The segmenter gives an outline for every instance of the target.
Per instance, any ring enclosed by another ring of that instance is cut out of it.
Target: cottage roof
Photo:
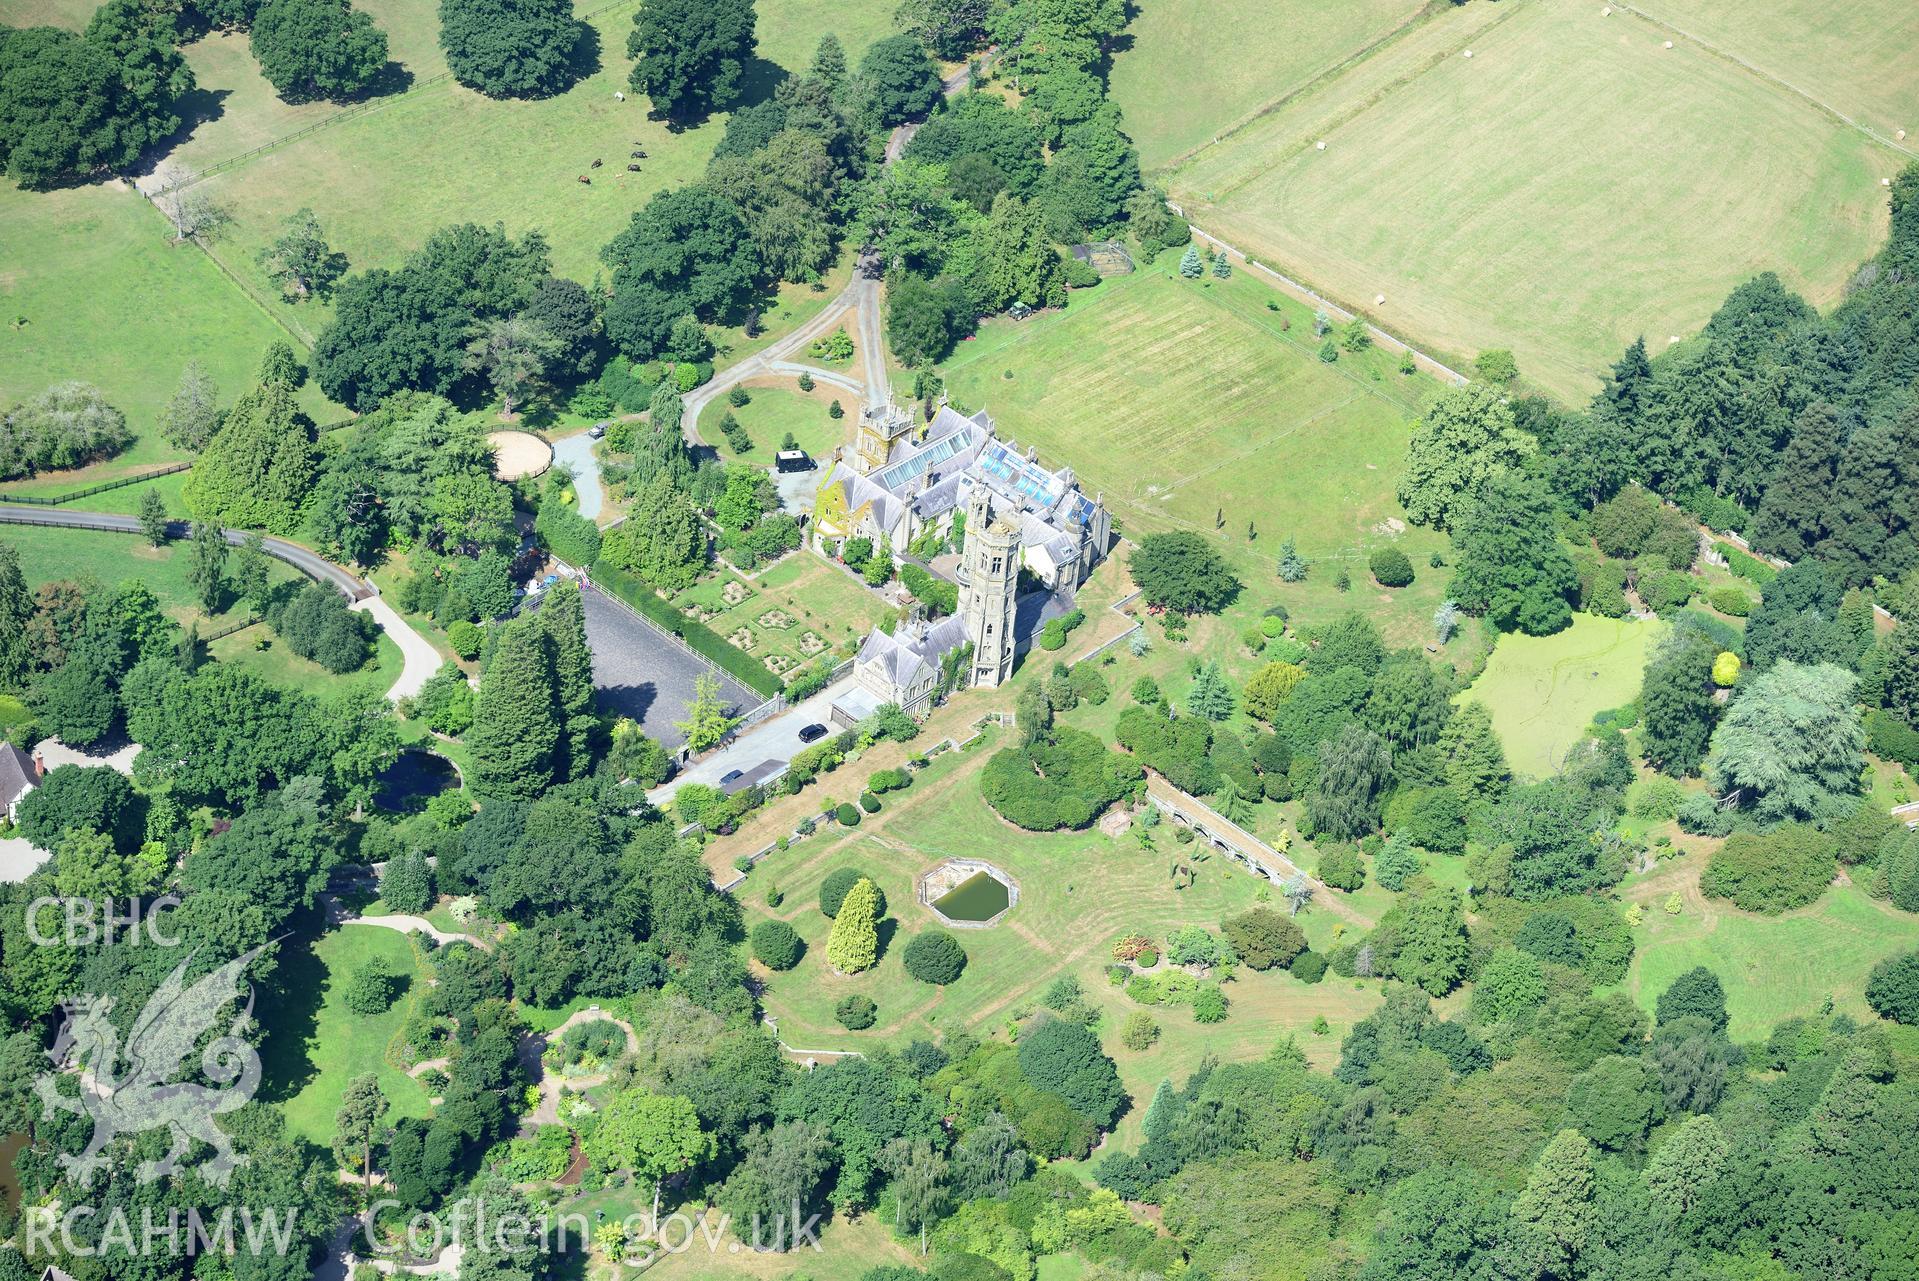
[[[0,744],[0,806],[9,806],[38,783],[38,776],[31,757],[24,750],[12,743]]]

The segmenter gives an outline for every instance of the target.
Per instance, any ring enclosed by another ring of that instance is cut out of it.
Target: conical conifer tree
[[[481,681],[475,704],[473,725],[466,739],[474,760],[473,789],[483,797],[534,800],[554,783],[560,728],[554,694],[554,670],[547,637],[537,620],[527,619],[506,624]]]
[[[1821,535],[1844,442],[1844,430],[1838,415],[1831,406],[1822,402],[1810,405],[1800,414],[1791,437],[1772,474],[1750,531],[1754,549],[1796,561],[1805,557]]]
[[[586,635],[582,596],[577,582],[561,582],[551,590],[538,616],[548,636],[553,663],[555,696],[560,724],[564,775],[570,779],[584,778],[590,771],[592,763],[592,738],[599,721],[594,709],[592,658]]]
[[[849,974],[869,969],[877,960],[877,925],[879,901],[876,888],[869,879],[861,878],[846,895],[829,936],[826,952],[828,962],[839,972]]]

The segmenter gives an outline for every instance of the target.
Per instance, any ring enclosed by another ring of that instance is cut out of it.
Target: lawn
[[[1885,193],[1880,184],[1908,159],[1769,80],[1682,39],[1666,50],[1667,29],[1597,4],[1543,3],[1462,6],[1437,17],[1184,165],[1167,183],[1195,221],[1459,362],[1486,348],[1511,347],[1529,381],[1567,397],[1591,393],[1600,370],[1640,333],[1658,345],[1698,327],[1736,283],[1770,269],[1822,306],[1837,301],[1844,281],[1885,236]],[[1798,55],[1801,25],[1774,7],[1761,17],[1741,5],[1737,23],[1772,31]],[[1890,16],[1894,0],[1876,0],[1859,8]],[[1911,59],[1893,79],[1912,84]],[[1850,53],[1828,43],[1833,66]]]
[[[263,623],[216,640],[207,646],[208,656],[224,664],[246,670],[275,687],[330,694],[358,691],[383,695],[399,677],[405,661],[397,645],[382,632],[376,632],[373,659],[356,671],[337,674],[293,652]],[[255,648],[263,640],[267,648]]]
[[[1286,975],[1244,972],[1226,988],[1233,1012],[1222,1025],[1199,1026],[1184,1006],[1152,1010],[1165,1033],[1154,1049],[1135,1053],[1118,1046],[1114,1033],[1122,1016],[1137,1007],[1103,975],[1113,941],[1133,929],[1160,938],[1184,923],[1207,925],[1257,902],[1262,882],[1216,856],[1197,861],[1195,885],[1177,892],[1166,879],[1174,843],[1164,835],[1156,852],[1144,853],[1132,835],[1113,840],[1095,831],[1039,834],[1018,830],[995,816],[979,796],[978,773],[992,749],[986,745],[962,755],[940,757],[907,792],[891,795],[884,810],[850,831],[833,830],[768,859],[739,891],[750,923],[772,915],[791,922],[808,948],[795,970],[769,976],[764,1000],[787,1044],[809,1049],[868,1048],[966,1027],[981,1035],[1002,1033],[1008,1021],[1032,1012],[1055,977],[1077,977],[1087,998],[1106,1011],[1105,1034],[1126,1085],[1141,1105],[1161,1077],[1188,1073],[1207,1051],[1227,1057],[1251,1058],[1292,1033],[1315,1059],[1328,1066],[1337,1056],[1338,1034],[1314,1038],[1309,1029],[1319,1015],[1343,1031],[1377,1002],[1377,983],[1356,992],[1350,979],[1308,986]],[[936,923],[914,898],[914,878],[941,860],[953,856],[985,857],[1018,881],[1020,900],[997,927],[955,931],[970,959],[958,982],[939,990],[906,976],[900,957],[911,935]],[[874,969],[852,977],[835,976],[823,961],[830,922],[818,909],[818,887],[828,872],[856,865],[882,888],[888,904],[881,961]],[[877,1027],[853,1034],[838,1026],[832,1011],[843,996],[868,994],[880,1008]],[[851,796],[868,767],[853,763],[822,781],[820,796]],[[778,885],[786,896],[777,910],[766,903],[768,885]]]
[[[675,607],[692,616],[780,676],[831,650],[848,653],[890,610],[883,600],[834,564],[803,548],[751,580],[723,567],[672,599]]]
[[[309,955],[297,949],[283,949],[283,986],[296,997],[269,1013],[262,1099],[281,1103],[291,1133],[326,1148],[332,1142],[335,1116],[347,1085],[358,1076],[374,1072],[391,1106],[386,1121],[429,1114],[427,1091],[397,1066],[400,1034],[412,1005],[425,994],[430,971],[409,939],[396,931],[368,926],[346,926],[320,938]],[[349,976],[376,957],[386,960],[394,972],[409,977],[407,988],[389,1010],[370,1018],[347,1010],[342,995]]]
[[[747,387],[751,400],[746,406],[734,407],[722,397],[704,407],[699,420],[699,436],[717,449],[722,459],[744,461],[763,467],[771,467],[785,435],[791,432],[800,448],[826,468],[833,449],[846,441],[859,409],[853,398],[832,387],[816,385],[812,394],[799,391],[791,379],[752,380]],[[736,453],[721,434],[720,421],[730,411],[750,437],[751,447],[744,453]],[[829,416],[828,407],[834,398],[840,399],[846,415],[837,421]]]
[[[1263,603],[1277,598],[1309,618],[1383,603],[1417,623],[1422,641],[1448,575],[1426,569],[1430,556],[1447,548],[1443,535],[1406,525],[1395,492],[1411,422],[1440,388],[1431,378],[1398,374],[1396,359],[1377,349],[1320,361],[1311,311],[1242,270],[1227,279],[1178,279],[1171,254],[1143,270],[1073,294],[1069,308],[1020,322],[992,321],[941,369],[954,401],[992,414],[1001,435],[1038,448],[1044,463],[1070,465],[1086,490],[1102,494],[1126,535],[1185,528],[1211,537]],[[1414,587],[1388,595],[1371,586],[1364,564],[1369,550],[1396,540],[1420,572]],[[1279,584],[1275,562],[1288,535],[1314,567],[1305,584]],[[1338,593],[1334,580],[1342,567],[1352,579],[1352,594]]]
[[[1574,614],[1572,626],[1552,636],[1532,637],[1514,633],[1501,636],[1482,675],[1459,697],[1485,703],[1514,772],[1541,777],[1557,771],[1566,750],[1579,740],[1595,713],[1626,704],[1637,697],[1647,656],[1665,624]]]
[[[637,94],[616,102],[631,67],[623,52],[635,5],[624,4],[590,18],[599,46],[597,70],[557,97],[532,101],[493,100],[448,80],[421,84],[369,111],[357,113],[208,180],[207,190],[233,212],[233,226],[216,251],[223,262],[265,296],[278,296],[253,261],[287,216],[303,206],[314,209],[333,242],[356,268],[395,265],[439,227],[455,222],[502,223],[513,236],[538,228],[549,240],[556,272],[585,282],[600,268],[598,252],[654,193],[698,179],[724,129],[723,116],[680,133],[649,117],[647,99]],[[761,4],[761,57],[803,71],[823,30],[837,28],[854,59],[885,23],[892,6],[864,0],[840,8],[829,25],[800,0]],[[291,322],[317,334],[329,314],[326,304],[273,304]],[[638,173],[627,172],[628,154],[637,147],[649,153]],[[419,68],[429,74],[440,65],[437,43]],[[277,100],[264,96],[262,110],[277,110]]]
[[[1335,6],[1312,0],[1152,0],[1137,4],[1110,73],[1111,94],[1125,112],[1126,126],[1148,171],[1166,166],[1268,105],[1292,94],[1421,12],[1421,0],[1348,0]],[[1203,66],[1207,92],[1193,94],[1193,74]]]
[[[1731,1034],[1736,1040],[1759,1037],[1784,1018],[1815,1013],[1830,997],[1836,1010],[1867,1022],[1874,1017],[1861,996],[1871,966],[1887,956],[1919,946],[1919,919],[1869,897],[1858,883],[1836,884],[1817,904],[1776,918],[1740,912],[1724,901],[1702,897],[1696,888],[1704,854],[1692,854],[1622,888],[1625,898],[1644,906],[1644,924],[1635,933],[1637,950],[1626,985],[1641,1007],[1651,1010],[1659,994],[1684,971],[1703,964],[1720,976],[1726,992]],[[1681,896],[1681,912],[1669,915],[1662,906],[1673,891]]]
[[[80,380],[97,385],[124,414],[140,437],[128,452],[75,478],[57,475],[0,484],[0,490],[31,493],[70,489],[182,458],[156,431],[156,414],[171,396],[187,361],[200,360],[227,403],[249,384],[266,346],[288,336],[196,248],[171,244],[166,220],[130,188],[112,183],[31,194],[0,183],[0,224],[7,229],[0,262],[0,406],[22,400],[59,381]],[[305,392],[309,412],[325,413],[321,396]]]

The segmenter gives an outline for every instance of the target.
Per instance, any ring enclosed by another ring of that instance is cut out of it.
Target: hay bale
[[[1664,48],[1668,50],[1674,48],[1674,42],[1670,40],[1664,42]]]
[[[1322,140],[1316,143],[1316,150],[1322,151],[1326,149],[1326,142]]]
[[[1469,59],[1473,57],[1473,51],[1469,49],[1463,52],[1463,57]]]
[[[1376,294],[1375,301],[1375,305],[1383,305],[1386,300],[1385,295],[1381,294]]]

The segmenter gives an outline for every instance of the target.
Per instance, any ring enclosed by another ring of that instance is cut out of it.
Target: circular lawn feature
[[[531,433],[517,430],[500,430],[488,434],[487,441],[495,456],[495,474],[501,481],[510,482],[543,474],[552,463],[553,449],[545,440]]]

